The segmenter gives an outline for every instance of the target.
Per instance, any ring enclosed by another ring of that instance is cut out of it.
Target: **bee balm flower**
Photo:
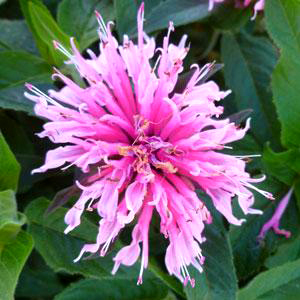
[[[252,18],[253,19],[255,19],[258,12],[264,10],[265,0],[253,0],[255,1],[249,0],[235,0],[236,6],[239,7],[247,7],[253,3],[254,2],[255,2],[254,7],[254,14]],[[215,3],[220,3],[226,1],[224,0],[209,0],[209,10],[212,10],[214,6]]]
[[[144,5],[138,11],[138,41],[135,45],[125,34],[123,45],[119,45],[111,33],[110,24],[105,25],[100,15],[96,14],[100,25],[100,56],[89,50],[90,59],[83,58],[72,41],[72,54],[55,41],[55,47],[65,53],[89,86],[82,88],[58,71],[53,77],[61,79],[66,85],[59,91],[49,90],[49,96],[29,84],[26,85],[34,95],[26,93],[27,97],[35,102],[35,114],[49,119],[39,137],[48,137],[53,143],[66,144],[47,152],[45,164],[32,172],[44,172],[51,168],[75,166],[85,174],[85,180],[77,183],[82,192],[80,198],[65,216],[66,234],[80,224],[80,218],[84,211],[97,210],[100,217],[98,237],[95,244],[85,244],[76,262],[85,252],[106,254],[110,244],[128,223],[137,220],[133,230],[131,244],[122,248],[114,258],[115,263],[112,273],[116,272],[121,264],[128,266],[133,265],[141,255],[141,268],[137,284],[142,283],[142,274],[148,263],[148,235],[153,213],[160,215],[160,231],[170,243],[166,251],[165,263],[169,273],[178,277],[182,282],[194,284],[194,280],[190,277],[187,266],[192,265],[201,271],[204,258],[199,245],[206,240],[203,234],[204,226],[213,220],[205,204],[196,194],[195,187],[201,189],[210,196],[215,207],[231,224],[240,225],[243,221],[233,216],[231,204],[235,195],[244,214],[261,212],[252,208],[255,199],[249,189],[258,189],[251,184],[261,180],[251,179],[245,168],[245,163],[241,158],[220,153],[226,144],[242,138],[249,127],[249,120],[243,129],[237,127],[227,119],[223,120],[217,119],[224,109],[214,103],[224,98],[230,91],[221,91],[214,81],[202,82],[212,65],[200,69],[198,65],[191,66],[194,72],[181,93],[174,90],[180,74],[183,70],[183,60],[188,53],[185,35],[177,46],[169,43],[170,34],[174,29],[171,22],[161,48],[155,48],[155,41],[143,32]],[[155,63],[151,61],[155,53],[160,53]],[[259,191],[270,198],[270,194]]]

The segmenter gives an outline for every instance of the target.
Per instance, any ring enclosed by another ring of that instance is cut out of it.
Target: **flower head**
[[[183,61],[189,49],[186,45],[187,36],[183,36],[178,45],[170,44],[170,34],[174,29],[171,22],[161,48],[155,48],[155,41],[143,32],[144,5],[138,10],[138,40],[136,45],[125,34],[123,45],[119,45],[111,32],[111,21],[106,26],[98,13],[100,44],[100,56],[89,50],[90,59],[83,58],[71,40],[72,54],[55,41],[55,47],[64,52],[88,84],[84,89],[57,70],[53,78],[60,78],[66,85],[59,91],[50,90],[48,96],[31,85],[26,85],[34,95],[26,93],[27,97],[35,102],[35,114],[49,119],[39,137],[48,137],[53,143],[66,144],[47,152],[45,164],[32,172],[44,172],[51,168],[77,166],[84,174],[84,180],[76,182],[82,193],[77,202],[65,215],[66,233],[78,226],[84,211],[96,210],[100,217],[99,230],[96,243],[84,245],[77,260],[86,252],[97,253],[105,255],[111,243],[126,225],[137,220],[133,230],[131,244],[122,248],[114,258],[115,264],[113,270],[114,274],[121,264],[128,266],[134,264],[141,255],[141,267],[138,284],[142,283],[142,274],[148,263],[148,235],[153,213],[160,215],[160,231],[170,243],[166,251],[165,261],[167,269],[185,283],[195,284],[186,267],[192,264],[201,272],[204,261],[200,246],[205,240],[203,233],[205,225],[212,222],[212,217],[204,202],[196,195],[195,188],[199,188],[210,196],[215,207],[231,224],[240,225],[243,221],[233,216],[231,204],[235,196],[245,214],[262,212],[251,208],[255,200],[249,189],[256,189],[271,199],[270,194],[259,190],[251,184],[261,180],[251,179],[246,171],[244,158],[220,153],[226,144],[243,138],[249,127],[249,119],[244,128],[239,128],[227,119],[217,120],[223,111],[223,106],[216,106],[215,102],[224,98],[231,91],[221,91],[214,81],[202,83],[213,64],[209,64],[200,69],[198,65],[191,66],[193,72],[182,92],[176,92],[178,77],[183,70]]]
[[[265,0],[235,0],[236,6],[239,7],[247,7],[253,3],[255,3],[254,6],[254,13],[252,19],[255,19],[258,12],[264,10]],[[220,3],[226,1],[224,0],[209,0],[209,10],[212,10],[213,8],[215,3]]]

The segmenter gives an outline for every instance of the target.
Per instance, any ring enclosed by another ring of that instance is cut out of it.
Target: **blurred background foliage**
[[[53,146],[45,140],[41,140],[34,134],[40,131],[44,121],[34,116],[32,103],[24,97],[24,82],[31,82],[44,91],[50,88],[61,88],[59,84],[51,80],[53,66],[58,67],[67,75],[80,82],[75,70],[64,64],[65,57],[53,48],[53,40],[59,40],[67,49],[70,45],[70,37],[75,37],[77,45],[84,55],[87,47],[98,53],[97,22],[93,11],[98,10],[106,21],[114,19],[116,35],[120,41],[124,32],[135,40],[136,30],[136,13],[141,0],[0,0],[0,247],[0,299],[53,299],[57,300],[100,299],[134,300],[139,299],[184,299],[195,300],[208,299],[269,300],[300,299],[300,241],[299,237],[300,181],[300,0],[266,0],[265,12],[251,22],[252,8],[236,9],[230,0],[208,12],[208,0],[145,0],[145,29],[147,33],[155,36],[159,46],[171,19],[177,28],[170,38],[175,44],[184,33],[188,33],[191,49],[185,63],[185,73],[193,63],[203,64],[214,61],[225,66],[212,77],[224,89],[231,89],[233,93],[221,102],[225,107],[225,117],[230,117],[238,124],[242,124],[249,115],[252,119],[252,127],[245,139],[232,145],[234,154],[262,154],[261,158],[256,158],[248,164],[248,169],[252,175],[267,174],[267,179],[258,186],[275,194],[276,201],[270,201],[257,194],[255,207],[264,210],[263,216],[249,216],[242,227],[231,226],[215,211],[214,224],[207,226],[205,233],[208,241],[202,245],[206,261],[203,274],[190,270],[196,280],[196,288],[183,287],[181,283],[167,274],[164,265],[165,240],[159,234],[158,220],[154,219],[150,236],[151,259],[142,287],[135,284],[139,266],[120,269],[116,276],[111,276],[112,258],[117,249],[128,240],[128,231],[123,232],[110,254],[106,258],[90,257],[74,264],[73,260],[85,242],[93,242],[97,232],[97,217],[92,214],[84,218],[81,226],[67,235],[63,235],[64,225],[63,218],[66,208],[76,197],[73,171],[53,171],[32,176],[29,172],[43,163],[45,151]],[[262,226],[271,216],[279,200],[293,184],[295,192],[281,223],[282,227],[293,232],[289,240],[270,232],[263,241],[258,241],[257,236]],[[52,202],[51,212],[46,210]],[[236,209],[236,215],[242,213]]]

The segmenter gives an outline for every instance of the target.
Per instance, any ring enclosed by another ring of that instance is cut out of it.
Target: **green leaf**
[[[273,73],[272,78],[272,88],[274,95],[274,101],[282,128],[281,131],[281,136],[282,144],[286,147],[300,147],[300,128],[299,124],[300,112],[300,105],[299,98],[300,88],[298,79],[300,75],[300,62],[297,60],[293,60],[289,55],[282,52],[280,60]],[[286,101],[288,101],[288,106],[286,102]]]
[[[236,299],[237,283],[233,261],[233,257],[230,242],[226,231],[223,225],[222,217],[219,213],[215,213],[213,217],[214,222],[212,224],[206,225],[204,235],[207,239],[201,246],[205,260],[203,267],[203,273],[200,273],[194,269],[192,269],[191,276],[195,277],[196,284],[194,288],[190,286],[185,287],[185,290],[188,300],[196,300],[207,299],[214,300],[223,299],[230,300]]]
[[[300,87],[298,78],[300,77],[300,64],[299,60],[300,54],[300,0],[294,0],[289,1],[281,0],[275,0],[273,1],[266,1],[266,5],[265,9],[267,29],[273,39],[280,48],[281,52],[281,56],[272,76],[272,89],[274,96],[274,101],[282,128],[281,135],[282,144],[287,147],[300,147],[300,128],[299,124],[300,114],[300,104],[299,99]]]
[[[1,250],[5,244],[9,243],[18,233],[21,227],[25,223],[26,217],[22,214],[17,212],[16,200],[13,190],[8,190],[0,192],[0,253],[1,255]]]
[[[300,52],[300,29],[299,25],[300,19],[300,0],[292,0],[288,1],[282,0],[274,0],[272,1],[266,1],[265,8],[265,13],[267,29],[274,40],[279,47],[287,53],[297,59]]]
[[[44,214],[50,202],[41,198],[30,203],[25,212],[29,222],[28,230],[32,235],[34,239],[36,248],[43,257],[48,265],[57,272],[58,271],[65,271],[72,274],[81,274],[85,276],[102,278],[104,276],[109,276],[112,268],[111,258],[104,258],[85,260],[75,263],[73,261],[78,255],[84,243],[94,243],[97,235],[97,226],[85,219],[79,227],[66,235],[63,232],[65,228],[64,220],[64,216],[68,209],[60,208],[50,215],[46,217]]]
[[[127,0],[114,0],[114,6],[116,17],[116,24],[119,35],[121,37],[125,34],[129,35],[130,32],[133,36],[136,36],[137,24],[136,25],[137,19],[137,13],[138,7],[135,1]],[[147,10],[148,3],[145,4]]]
[[[32,176],[30,171],[42,165],[44,161],[44,153],[49,144],[35,137],[34,138],[34,133],[40,130],[41,123],[39,119],[31,117],[22,113],[16,113],[12,114],[11,111],[4,111],[4,110],[0,112],[0,127],[3,131],[3,135],[5,136],[10,147],[21,167],[21,171],[18,186],[18,193],[23,193],[29,190],[33,184],[43,180],[48,177],[52,176],[56,173],[50,172],[42,173]],[[37,151],[44,152],[39,155],[38,156]]]
[[[95,280],[97,279],[85,279],[80,281],[73,284],[67,288],[53,299],[58,300],[79,300],[83,299],[96,300],[104,300],[108,299],[113,300],[158,300],[163,299],[167,296],[168,290],[156,279],[150,279],[144,280],[143,284],[139,286],[135,285],[130,279],[110,278],[112,279]]]
[[[270,269],[284,264],[285,263],[293,261],[299,258],[300,258],[300,240],[299,236],[297,236],[291,240],[289,240],[283,244],[279,246],[275,254],[272,255],[268,257],[265,263],[265,266]]]
[[[25,213],[29,221],[28,229],[35,241],[36,248],[43,257],[49,266],[56,271],[65,271],[72,274],[81,274],[87,277],[92,277],[100,279],[107,278],[111,278],[111,272],[113,265],[112,258],[119,247],[120,249],[120,244],[114,245],[114,250],[103,258],[97,256],[92,259],[82,259],[76,263],[72,262],[78,255],[84,243],[94,243],[98,232],[98,227],[94,224],[83,217],[80,226],[67,235],[63,234],[65,227],[64,220],[64,216],[68,209],[60,207],[48,216],[44,215],[50,203],[48,200],[40,198],[30,203],[26,209]],[[151,271],[145,271],[145,278],[153,278],[153,274],[169,287],[179,294],[182,294],[181,288],[180,284],[168,275],[162,272],[153,261],[150,261],[148,269]],[[116,277],[121,278],[131,278],[136,281],[139,271],[139,265],[138,263],[131,267],[127,267],[121,266],[117,273]]]
[[[297,261],[287,263],[283,265],[262,273],[257,276],[244,288],[239,291],[238,296],[238,300],[259,300],[257,299],[271,300],[298,299],[300,290],[299,284],[300,280],[300,260],[295,260]]]
[[[84,217],[80,226],[67,235],[63,233],[65,227],[64,220],[64,216],[67,211],[65,208],[59,208],[49,216],[44,216],[50,202],[41,198],[30,203],[26,209],[25,213],[29,221],[29,232],[33,235],[37,249],[44,258],[49,266],[56,271],[63,270],[72,274],[78,273],[87,276],[99,278],[110,276],[113,264],[111,254],[104,258],[98,258],[85,260],[83,259],[77,263],[72,262],[78,255],[84,243],[94,243],[98,232],[98,227]],[[120,268],[120,273],[118,270],[118,275],[127,277],[129,268]]]
[[[71,36],[76,37],[79,43],[81,51],[90,46],[94,42],[99,39],[98,35],[97,30],[99,26],[95,14],[95,10],[99,11],[106,22],[114,19],[114,13],[112,1],[108,0],[101,1],[97,0],[92,0],[88,1],[82,0],[63,0],[58,7],[57,19],[58,23],[64,32]]]
[[[275,109],[271,101],[272,95],[270,88],[270,77],[276,62],[276,55],[275,50],[270,42],[265,37],[256,37],[243,33],[236,34],[230,33],[224,33],[221,42],[221,53],[224,64],[225,81],[227,86],[233,91],[235,104],[238,111],[245,109],[253,109],[251,128],[253,136],[263,145],[266,141],[270,140],[276,144],[279,144],[277,140],[279,128],[279,124],[276,117]]]
[[[0,190],[12,189],[16,191],[18,183],[20,171],[20,166],[16,159],[15,158],[4,138],[1,132],[0,133]]]
[[[205,0],[164,0],[166,1],[158,0],[145,0],[145,31],[149,33],[161,29],[167,28],[169,25],[169,21],[173,22],[175,26],[191,23],[203,19],[209,15],[208,6],[208,2]],[[127,34],[130,36],[136,36],[137,34],[136,18],[137,6],[132,0],[114,0],[117,23],[117,29],[120,35]]]
[[[0,26],[1,29],[0,34],[0,51],[7,50],[22,50],[34,54],[38,54],[38,51],[36,47],[34,42],[33,37],[26,24],[24,20],[8,20],[0,19]]]
[[[278,153],[273,152],[269,145],[266,145],[264,149],[263,156],[263,161],[266,171],[273,176],[282,182],[288,185],[292,185],[296,175],[296,173],[291,165],[300,154],[298,150],[292,149],[288,150],[284,152]]]
[[[68,59],[62,53],[54,48],[53,42],[54,40],[59,42],[68,49],[70,44],[70,37],[64,33],[53,18],[51,14],[48,10],[46,6],[42,4],[39,0],[20,0],[21,7],[24,15],[29,26],[33,34],[42,57],[49,63],[60,66]]]
[[[33,247],[33,242],[31,236],[24,231],[20,231],[14,241],[4,246],[1,253],[0,260],[0,294],[2,299],[9,300],[14,300],[14,292],[17,282],[20,273]]]
[[[2,51],[0,55],[1,66],[0,71],[0,107],[8,109],[20,110],[31,113],[33,104],[23,95],[25,90],[24,85],[27,81],[41,87],[45,87],[45,85],[38,85],[42,83],[51,82],[51,68],[44,60],[28,53],[19,51]]]

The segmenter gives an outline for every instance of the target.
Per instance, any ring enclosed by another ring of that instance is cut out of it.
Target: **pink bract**
[[[273,215],[270,220],[265,223],[261,230],[259,234],[258,239],[264,239],[265,236],[267,232],[271,229],[277,234],[283,235],[287,238],[291,237],[291,232],[288,231],[283,229],[280,229],[279,226],[280,221],[287,207],[293,192],[293,186],[288,192],[280,201]]]
[[[193,264],[201,273],[204,260],[200,246],[205,240],[203,233],[205,225],[212,222],[212,217],[204,202],[198,198],[195,189],[199,188],[211,197],[214,206],[231,224],[240,225],[245,220],[236,218],[232,212],[232,200],[234,196],[245,214],[261,214],[259,210],[253,209],[254,198],[249,189],[255,189],[271,199],[270,193],[259,190],[251,184],[264,179],[251,179],[245,168],[244,158],[220,153],[227,143],[242,139],[249,127],[249,119],[244,129],[239,128],[227,119],[219,120],[224,108],[215,104],[231,92],[221,91],[215,81],[201,82],[213,66],[209,64],[200,69],[196,64],[191,66],[193,73],[182,92],[174,91],[179,76],[183,69],[183,61],[189,50],[186,44],[187,35],[183,36],[178,46],[169,43],[170,34],[174,29],[171,22],[161,48],[156,48],[154,39],[147,36],[143,29],[144,5],[138,12],[138,41],[135,45],[125,34],[122,46],[111,34],[111,21],[106,26],[98,13],[100,44],[100,56],[96,55],[88,49],[89,59],[83,58],[71,40],[72,54],[55,41],[55,47],[65,53],[89,86],[83,88],[56,70],[53,77],[61,79],[65,85],[60,91],[49,90],[49,97],[30,84],[26,85],[34,95],[26,93],[27,97],[35,102],[35,114],[49,119],[39,137],[48,137],[53,143],[66,144],[47,152],[45,164],[32,173],[43,172],[53,168],[76,166],[84,173],[84,180],[76,183],[82,191],[80,198],[65,216],[66,234],[78,226],[84,211],[96,210],[100,217],[99,230],[96,243],[84,245],[77,261],[87,252],[105,255],[110,245],[126,225],[137,220],[133,230],[131,244],[122,248],[114,258],[115,263],[112,273],[116,272],[121,264],[131,267],[141,255],[141,268],[137,284],[142,283],[143,269],[147,268],[149,247],[148,238],[149,228],[153,214],[158,214],[160,218],[160,231],[169,241],[165,259],[167,269],[185,284],[189,281],[194,286],[194,280],[190,277],[187,267]],[[157,59],[151,61],[156,53]]]

